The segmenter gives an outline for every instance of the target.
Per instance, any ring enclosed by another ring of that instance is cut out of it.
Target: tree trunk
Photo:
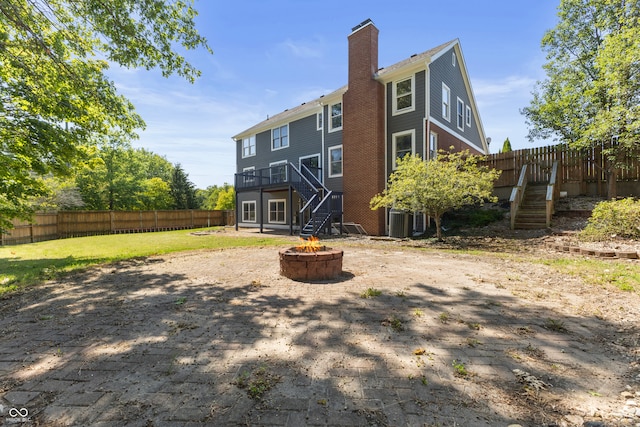
[[[617,198],[617,180],[618,170],[611,164],[607,170],[607,197],[609,200]]]
[[[436,228],[436,236],[438,241],[442,241],[441,219],[441,214],[437,214],[433,217],[435,218]]]

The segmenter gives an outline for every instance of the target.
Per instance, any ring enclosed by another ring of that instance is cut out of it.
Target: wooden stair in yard
[[[526,186],[522,201],[519,206],[515,220],[515,229],[543,229],[547,227],[546,222],[546,203],[547,183],[537,184],[532,183]]]

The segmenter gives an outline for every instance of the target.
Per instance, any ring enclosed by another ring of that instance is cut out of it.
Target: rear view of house
[[[384,190],[388,177],[396,167],[396,159],[408,154],[418,154],[425,159],[433,159],[439,149],[469,150],[477,154],[488,154],[488,148],[459,41],[453,40],[384,68],[378,68],[378,30],[370,19],[353,28],[348,38],[349,50],[349,68],[347,85],[319,98],[279,113],[236,135],[237,171],[235,179],[237,226],[242,227],[281,228],[307,236],[330,232],[332,223],[357,223],[370,235],[385,235],[388,229],[388,212],[371,210],[368,203],[374,195]],[[412,228],[423,232],[425,221],[424,214],[414,212]]]

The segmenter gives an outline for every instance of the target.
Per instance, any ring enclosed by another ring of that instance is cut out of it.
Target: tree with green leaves
[[[216,210],[235,210],[235,190],[233,186],[229,186],[224,189],[219,193],[216,204],[214,208]]]
[[[408,212],[422,212],[435,219],[437,238],[442,240],[441,223],[442,215],[448,211],[482,202],[486,200],[494,201],[497,199],[492,194],[494,181],[499,177],[500,171],[485,168],[478,165],[479,156],[471,155],[468,150],[461,152],[440,152],[436,159],[425,161],[418,155],[409,155],[397,159],[397,169],[390,175],[387,188],[380,194],[374,196],[370,203],[372,209],[386,207]]]
[[[173,209],[196,209],[199,207],[197,203],[195,186],[188,178],[188,176],[181,166],[180,164],[176,164],[174,168],[170,185],[171,194],[173,198]]]
[[[93,157],[78,168],[75,177],[76,184],[88,209],[103,210],[138,210],[169,209],[173,207],[173,199],[171,195],[169,183],[171,179],[173,167],[165,158],[144,149],[133,149],[129,144],[116,141],[99,144]]]
[[[505,153],[513,151],[511,145],[509,138],[506,138],[503,144],[503,146],[501,152],[501,153]]]
[[[210,51],[207,41],[195,29],[196,12],[192,0],[1,0],[0,5],[0,229],[7,229],[13,217],[28,219],[31,213],[30,199],[46,193],[46,187],[40,176],[68,174],[79,159],[86,158],[92,140],[103,138],[131,139],[136,136],[136,130],[144,127],[144,123],[129,101],[117,93],[115,85],[104,74],[110,63],[126,67],[159,68],[164,76],[177,74],[192,82],[200,73],[177,50],[203,48]]]
[[[582,149],[604,145],[603,153],[607,161],[608,197],[616,196],[616,176],[618,168],[625,167],[624,159],[630,155],[638,155],[637,145],[640,139],[640,89],[639,80],[640,34],[639,29],[640,5],[637,1],[621,0],[561,0],[558,10],[559,23],[546,33],[542,41],[543,48],[547,53],[547,61],[544,67],[547,77],[537,85],[530,106],[522,110],[529,126],[529,139],[550,138],[568,144],[571,148]]]
[[[170,209],[173,205],[173,200],[169,183],[158,177],[154,177],[152,178],[146,179],[141,182],[140,209],[145,210],[165,210]]]
[[[232,185],[225,182],[222,186],[214,185],[210,186],[203,190],[197,190],[197,197],[199,204],[202,209],[214,210],[218,209],[218,201],[221,196],[226,193],[227,195],[223,196],[224,199],[230,199],[229,193],[233,195],[233,207],[228,209],[235,209],[235,191]],[[220,203],[225,206],[229,206],[226,200]]]

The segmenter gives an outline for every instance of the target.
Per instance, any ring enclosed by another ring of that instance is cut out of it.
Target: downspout
[[[425,160],[429,152],[428,148],[430,147],[430,87],[431,89],[430,82],[430,71],[429,62],[426,62],[425,83],[425,115],[426,129],[426,133],[424,141],[423,140],[424,145],[423,149],[425,154]]]
[[[326,167],[324,162],[325,158],[325,125],[324,104],[321,102],[319,102],[321,110],[320,113],[322,116],[321,140],[321,145],[320,162],[322,174],[321,175],[321,181],[324,185],[325,181],[325,171],[327,171],[328,167]]]

